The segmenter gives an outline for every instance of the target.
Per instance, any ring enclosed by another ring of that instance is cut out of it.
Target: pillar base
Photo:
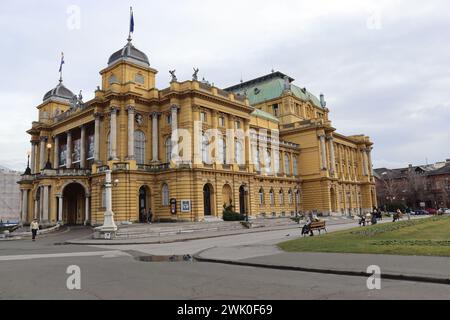
[[[117,230],[110,229],[110,230],[107,229],[102,227],[98,227],[93,230],[95,230],[94,233],[93,238],[95,239],[99,239],[110,240],[115,238],[116,236],[116,232]]]

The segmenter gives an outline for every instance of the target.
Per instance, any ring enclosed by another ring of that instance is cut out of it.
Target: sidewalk
[[[208,249],[199,253],[195,257],[198,261],[277,269],[346,275],[368,277],[372,275],[367,273],[367,266],[375,265],[381,267],[381,277],[386,279],[405,280],[446,284],[450,284],[450,258],[442,257],[408,256],[361,254],[323,253],[287,253],[274,246],[267,246],[255,245],[253,246],[225,247]]]
[[[87,237],[80,239],[70,240],[65,242],[66,244],[87,245],[124,245],[155,244],[179,242],[193,240],[222,237],[232,235],[239,235],[243,234],[267,232],[281,230],[298,230],[299,237],[302,224],[293,223],[288,225],[255,228],[247,229],[244,228],[235,230],[213,231],[201,231],[186,233],[172,234],[168,235],[152,236],[128,239],[120,239],[104,240],[92,239],[91,237]],[[327,221],[327,226],[340,225],[346,225],[351,224],[356,227],[357,223],[354,219],[340,219]],[[155,228],[161,228],[161,225],[155,225]]]

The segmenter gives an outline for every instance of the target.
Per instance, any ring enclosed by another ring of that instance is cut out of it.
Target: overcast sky
[[[191,79],[194,66],[200,68],[199,76],[220,87],[225,87],[269,73],[274,68],[296,79],[295,83],[317,95],[324,93],[331,111],[330,117],[340,134],[368,134],[376,144],[373,153],[374,166],[394,167],[437,162],[450,158],[450,3],[446,1],[324,1],[280,1],[242,0],[212,1],[203,0],[139,1],[16,1],[3,2],[0,14],[1,45],[0,56],[0,164],[19,170],[24,170],[30,138],[25,132],[37,118],[36,106],[42,102],[43,95],[58,83],[58,72],[61,50],[65,53],[64,84],[76,94],[82,89],[85,100],[93,98],[95,87],[100,84],[99,71],[106,66],[109,55],[125,45],[129,26],[129,6],[133,5],[135,21],[134,45],[148,55],[152,67],[158,70],[157,87],[161,89],[169,86],[169,70],[176,69],[179,81]]]

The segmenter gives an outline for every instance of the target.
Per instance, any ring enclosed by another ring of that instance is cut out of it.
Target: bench
[[[308,231],[309,234],[309,231],[310,230],[312,232],[316,230],[318,230],[320,235],[321,233],[321,231],[324,230],[327,232],[326,227],[326,221],[315,221],[311,223],[310,227],[311,228]],[[305,235],[304,233],[303,235]]]

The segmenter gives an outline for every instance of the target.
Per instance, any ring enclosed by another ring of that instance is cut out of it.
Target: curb
[[[330,274],[351,276],[366,277],[372,276],[373,274],[361,271],[340,270],[334,269],[326,269],[302,267],[279,265],[275,265],[245,262],[233,260],[223,260],[201,257],[201,253],[211,249],[209,248],[195,254],[193,257],[196,261],[203,262],[232,265],[253,267],[269,269],[292,271],[296,271],[314,273]],[[450,278],[439,278],[422,276],[418,276],[395,274],[382,273],[381,278],[393,280],[409,281],[430,283],[437,284],[443,284],[450,285]]]

